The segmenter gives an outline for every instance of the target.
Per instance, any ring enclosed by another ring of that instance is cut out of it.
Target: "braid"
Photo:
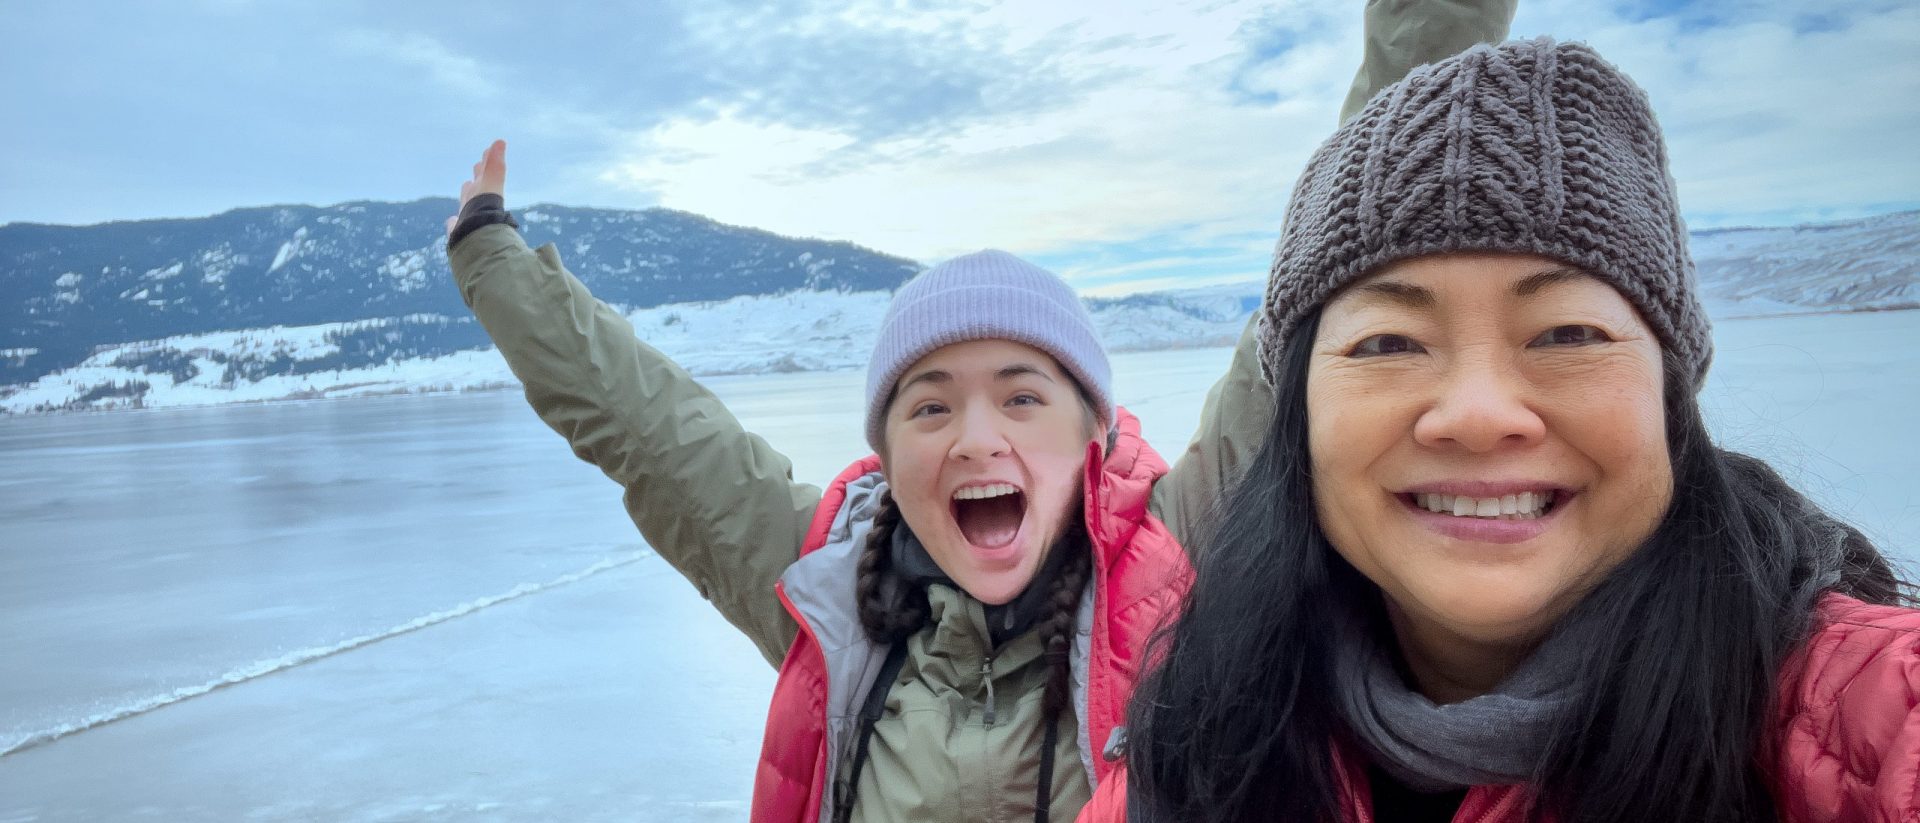
[[[1049,602],[1052,610],[1039,626],[1045,656],[1049,664],[1049,675],[1043,696],[1043,721],[1050,725],[1056,723],[1061,713],[1066,709],[1069,698],[1071,670],[1069,655],[1081,598],[1092,569],[1091,546],[1083,527],[1076,523],[1059,547],[1074,554],[1051,583]]]
[[[869,638],[880,645],[889,646],[911,635],[924,624],[930,613],[925,590],[904,584],[892,568],[890,548],[895,532],[902,520],[899,510],[889,493],[883,493],[866,546],[858,561],[856,588],[860,621]]]

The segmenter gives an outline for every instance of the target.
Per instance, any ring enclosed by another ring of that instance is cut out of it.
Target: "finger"
[[[489,147],[483,158],[482,167],[477,175],[478,186],[476,190],[496,193],[503,193],[506,169],[505,160],[505,142],[497,139]]]
[[[460,200],[463,205],[472,197],[475,182],[471,180],[462,183],[460,190]]]
[[[445,226],[446,234],[450,237],[457,223],[457,217],[448,217],[445,222]]]
[[[498,177],[503,178],[505,173],[505,141],[497,140],[492,143],[483,159],[483,173]]]

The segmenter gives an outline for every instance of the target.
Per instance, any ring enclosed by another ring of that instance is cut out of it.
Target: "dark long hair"
[[[1778,671],[1807,635],[1818,596],[1832,590],[1875,603],[1911,603],[1910,591],[1870,542],[1795,491],[1762,461],[1713,446],[1684,371],[1668,363],[1665,425],[1675,486],[1670,508],[1647,541],[1577,605],[1578,647],[1593,650],[1580,661],[1572,707],[1555,728],[1534,778],[1536,811],[1570,823],[1630,820],[1755,821],[1778,817],[1762,771],[1775,752],[1767,728]],[[1200,556],[1195,584],[1177,622],[1155,640],[1161,664],[1144,679],[1129,710],[1130,819],[1136,822],[1277,820],[1338,821],[1341,805],[1333,770],[1334,742],[1346,736],[1335,706],[1330,610],[1377,608],[1380,591],[1334,551],[1316,524],[1304,386],[1318,315],[1309,318],[1286,342],[1273,427],[1267,442],[1222,504],[1217,530]]]

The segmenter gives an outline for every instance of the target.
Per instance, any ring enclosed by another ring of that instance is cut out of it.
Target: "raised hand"
[[[484,193],[503,194],[506,169],[505,158],[506,145],[504,140],[496,140],[484,151],[480,161],[473,165],[473,177],[461,185],[458,208],[455,215],[446,220],[446,231],[450,237],[458,219],[458,214],[472,197]]]

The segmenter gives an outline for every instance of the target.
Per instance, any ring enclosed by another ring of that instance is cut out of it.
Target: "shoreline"
[[[490,393],[523,388],[519,382],[487,382],[459,388],[412,387],[326,397],[325,390],[309,390],[320,396],[293,396],[228,400],[209,403],[176,404],[152,406],[134,405],[15,411],[0,408],[0,424],[7,420],[79,415],[135,413],[364,400],[378,398],[421,397]],[[1823,317],[1856,314],[1887,314],[1920,310],[1920,304],[1816,310],[1786,313],[1733,315],[1708,318],[1712,323]],[[692,372],[696,379],[850,372],[854,367],[806,370],[728,371]],[[1185,344],[1147,348],[1123,347],[1109,350],[1114,355],[1233,347],[1234,339],[1216,338]]]

